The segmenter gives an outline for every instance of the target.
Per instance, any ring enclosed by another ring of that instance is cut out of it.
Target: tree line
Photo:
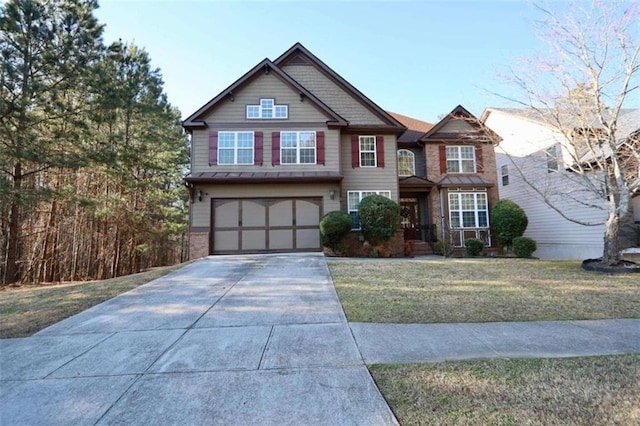
[[[19,282],[47,282],[102,279],[133,273],[151,267],[176,263],[184,259],[187,193],[181,181],[189,162],[188,140],[180,124],[180,112],[168,103],[159,69],[152,69],[148,53],[136,45],[119,41],[106,46],[102,39],[103,26],[93,15],[99,4],[94,0],[8,0],[0,8],[0,53],[3,57],[0,72],[0,282],[4,285]]]

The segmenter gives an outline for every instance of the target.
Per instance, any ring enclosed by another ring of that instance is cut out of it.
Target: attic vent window
[[[274,99],[260,99],[260,105],[247,105],[246,114],[247,119],[288,119],[288,105],[276,105]]]

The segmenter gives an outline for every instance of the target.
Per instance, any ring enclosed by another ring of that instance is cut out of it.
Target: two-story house
[[[401,204],[405,238],[432,243],[436,239],[451,238],[455,247],[462,247],[464,238],[479,237],[491,244],[488,214],[489,205],[495,201],[495,163],[492,144],[495,140],[468,111],[458,107],[435,125],[386,112],[301,45],[297,43],[275,60],[265,59],[186,119],[182,124],[191,136],[191,170],[185,181],[190,190],[190,259],[213,254],[321,250],[319,224],[321,217],[329,211],[342,210],[353,216],[353,230],[359,230],[358,207],[363,197],[380,193]]]

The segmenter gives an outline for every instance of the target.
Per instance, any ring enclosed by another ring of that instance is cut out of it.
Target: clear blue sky
[[[530,3],[523,1],[481,1],[295,2],[143,1],[102,0],[96,17],[105,25],[104,41],[108,43],[120,39],[144,47],[152,59],[153,66],[161,69],[169,101],[180,109],[184,119],[265,58],[274,59],[295,43],[300,42],[323,61],[384,109],[433,122],[460,103],[477,116],[488,106],[504,106],[505,102],[486,91],[508,94],[508,90],[496,75],[520,57],[540,45],[530,23],[540,16]],[[554,2],[555,7],[565,7],[566,3]]]

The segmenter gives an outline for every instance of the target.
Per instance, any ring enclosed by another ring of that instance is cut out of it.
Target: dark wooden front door
[[[420,226],[418,200],[413,198],[401,198],[400,204],[401,224],[404,230],[404,240],[420,240]]]

